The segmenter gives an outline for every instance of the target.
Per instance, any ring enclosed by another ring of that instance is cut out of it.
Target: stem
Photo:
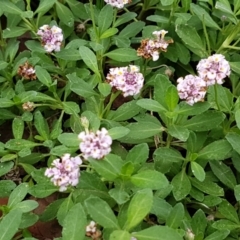
[[[125,12],[130,12],[127,8],[123,8]],[[136,22],[138,22],[138,20],[136,18],[132,19]]]
[[[90,2],[90,10],[91,18],[92,22],[96,37],[97,37],[98,40],[99,38],[98,34],[99,35],[98,31],[96,27],[94,15],[94,11],[93,7],[92,0],[88,1]]]
[[[215,96],[215,100],[217,107],[218,110],[220,110],[220,107],[218,101],[218,95],[217,90],[217,86],[215,83],[214,88]]]
[[[111,96],[109,102],[103,111],[102,116],[107,115],[108,115],[109,112],[111,108],[112,104],[117,97],[118,97],[121,92],[122,91],[118,91],[114,93],[112,91]]]
[[[204,33],[206,40],[208,50],[208,54],[210,57],[211,53],[211,48],[209,38],[206,27],[204,18],[204,14],[203,17],[203,27]]]

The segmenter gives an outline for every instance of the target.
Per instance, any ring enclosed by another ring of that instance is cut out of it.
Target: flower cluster
[[[130,67],[124,67],[110,68],[109,73],[106,78],[110,85],[118,90],[122,91],[124,97],[131,96],[138,94],[143,86],[144,81],[144,77],[143,76],[139,71],[139,67],[132,65],[128,66]]]
[[[203,101],[206,93],[206,82],[201,78],[197,76],[189,75],[188,75],[183,78],[182,77],[177,80],[178,83],[177,88],[179,96],[182,99],[186,99],[186,102],[190,105],[192,105],[197,102],[202,101]]]
[[[23,63],[25,64],[19,66],[18,71],[17,73],[25,79],[30,80],[28,79],[32,80],[35,80],[36,78],[35,70],[32,65],[31,65],[27,62]]]
[[[95,132],[97,133],[85,131],[87,132],[81,132],[78,136],[78,137],[81,141],[80,145],[79,146],[84,158],[87,159],[91,157],[95,159],[101,159],[112,151],[111,150],[112,139],[109,135],[107,130],[104,128],[101,129]]]
[[[119,8],[119,9],[124,8],[124,5],[132,2],[130,1],[132,0],[104,0],[106,3],[114,7]]]
[[[60,159],[56,159],[50,164],[54,167],[48,168],[47,168],[45,172],[45,176],[49,177],[55,186],[59,186],[60,187],[59,191],[66,191],[68,186],[75,186],[78,184],[79,180],[80,172],[79,167],[82,163],[82,160],[78,157],[71,157],[70,154],[66,154]]]
[[[137,55],[140,56],[141,56],[147,59],[152,58],[153,61],[157,61],[159,59],[159,55],[162,51],[166,52],[168,47],[169,43],[173,43],[173,41],[172,39],[168,40],[163,39],[168,32],[164,30],[159,30],[161,31],[154,31],[152,34],[154,35],[155,39],[144,39],[141,41],[141,45],[137,50]]]
[[[96,239],[94,240],[100,239],[101,235],[102,235],[101,231],[97,229],[97,224],[93,221],[92,220],[89,224],[89,225],[86,226],[86,233],[85,235],[89,237],[91,237],[91,239]]]
[[[35,106],[36,105],[32,102],[28,102],[30,101],[24,103],[23,102],[22,107],[24,111],[29,111],[30,112],[34,110]]]
[[[63,40],[63,38],[62,29],[56,26],[49,27],[51,26],[48,25],[44,25],[38,30],[37,34],[41,37],[41,40],[45,50],[48,52],[56,51],[60,51],[61,44]]]
[[[230,66],[228,62],[223,55],[219,54],[215,54],[205,59],[200,60],[200,61],[197,66],[197,70],[200,77],[206,81],[207,86],[214,85],[215,83],[219,84],[223,84],[223,79],[228,76],[230,75]]]

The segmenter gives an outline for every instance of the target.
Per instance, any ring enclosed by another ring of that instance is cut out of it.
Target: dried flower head
[[[41,37],[42,44],[47,52],[58,51],[60,51],[60,49],[63,39],[62,29],[56,26],[54,26],[50,27],[49,25],[44,25],[38,30],[37,34]]]
[[[200,61],[197,66],[197,70],[200,77],[206,81],[207,86],[214,85],[215,83],[219,84],[223,84],[224,80],[224,78],[230,75],[230,67],[229,63],[222,54],[215,54],[205,59],[200,60]]]
[[[30,80],[28,79],[32,80],[35,80],[36,78],[35,70],[32,65],[31,65],[27,62],[23,63],[25,64],[19,66],[18,71],[17,73],[25,79]]]
[[[143,87],[144,79],[143,75],[139,72],[139,67],[138,67],[134,65],[130,65],[129,67],[110,68],[109,73],[106,78],[110,85],[118,90],[122,91],[124,97],[136,95],[140,92],[141,88]]]
[[[78,135],[78,137],[81,141],[80,145],[79,146],[84,158],[87,159],[91,157],[97,159],[101,159],[112,151],[111,150],[112,139],[109,135],[107,130],[103,127],[102,129],[95,132],[90,132],[86,131],[82,132]]]
[[[153,34],[155,38],[153,39],[144,39],[141,41],[141,45],[137,50],[137,55],[140,56],[141,56],[147,59],[152,58],[153,61],[157,61],[159,59],[159,55],[161,51],[166,52],[168,47],[169,43],[173,43],[173,41],[172,39],[168,40],[165,39],[165,36],[168,32],[164,30],[159,30],[161,31],[155,31],[151,34]]]
[[[92,220],[89,224],[89,225],[86,226],[86,233],[85,235],[89,237],[92,237],[90,238],[94,240],[98,240],[102,239],[101,236],[102,235],[101,231],[97,229],[97,224],[93,221]]]
[[[35,106],[33,102],[24,102],[26,103],[22,104],[22,107],[24,111],[29,111],[30,112],[34,110]]]
[[[200,77],[191,75],[188,75],[184,78],[182,77],[177,80],[178,84],[177,86],[178,94],[181,99],[186,99],[186,101],[189,105],[193,105],[195,103],[200,101],[204,101],[204,99],[206,92],[206,82],[202,79]]]
[[[104,0],[106,3],[114,7],[119,8],[119,9],[124,8],[124,5],[132,2],[130,1],[132,0]]]
[[[60,159],[56,159],[50,164],[54,167],[47,168],[45,172],[45,176],[49,177],[55,186],[59,186],[60,187],[59,191],[66,191],[68,186],[75,186],[78,184],[79,180],[80,172],[79,167],[82,163],[82,161],[79,156],[75,157],[71,157],[70,154],[64,154],[62,158]]]

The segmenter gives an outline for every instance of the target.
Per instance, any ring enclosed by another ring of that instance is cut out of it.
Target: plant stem
[[[215,100],[217,107],[218,110],[220,110],[220,107],[218,101],[218,95],[217,90],[217,86],[215,83],[214,88],[215,96]]]
[[[112,104],[117,97],[118,97],[121,92],[122,91],[118,91],[114,93],[112,91],[111,96],[109,102],[103,111],[102,116],[106,115],[107,116],[111,108]]]

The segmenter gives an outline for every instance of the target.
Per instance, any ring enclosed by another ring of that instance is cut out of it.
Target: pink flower
[[[119,8],[124,8],[124,5],[129,3],[132,1],[130,0],[104,0],[106,3],[112,6],[121,9]]]

